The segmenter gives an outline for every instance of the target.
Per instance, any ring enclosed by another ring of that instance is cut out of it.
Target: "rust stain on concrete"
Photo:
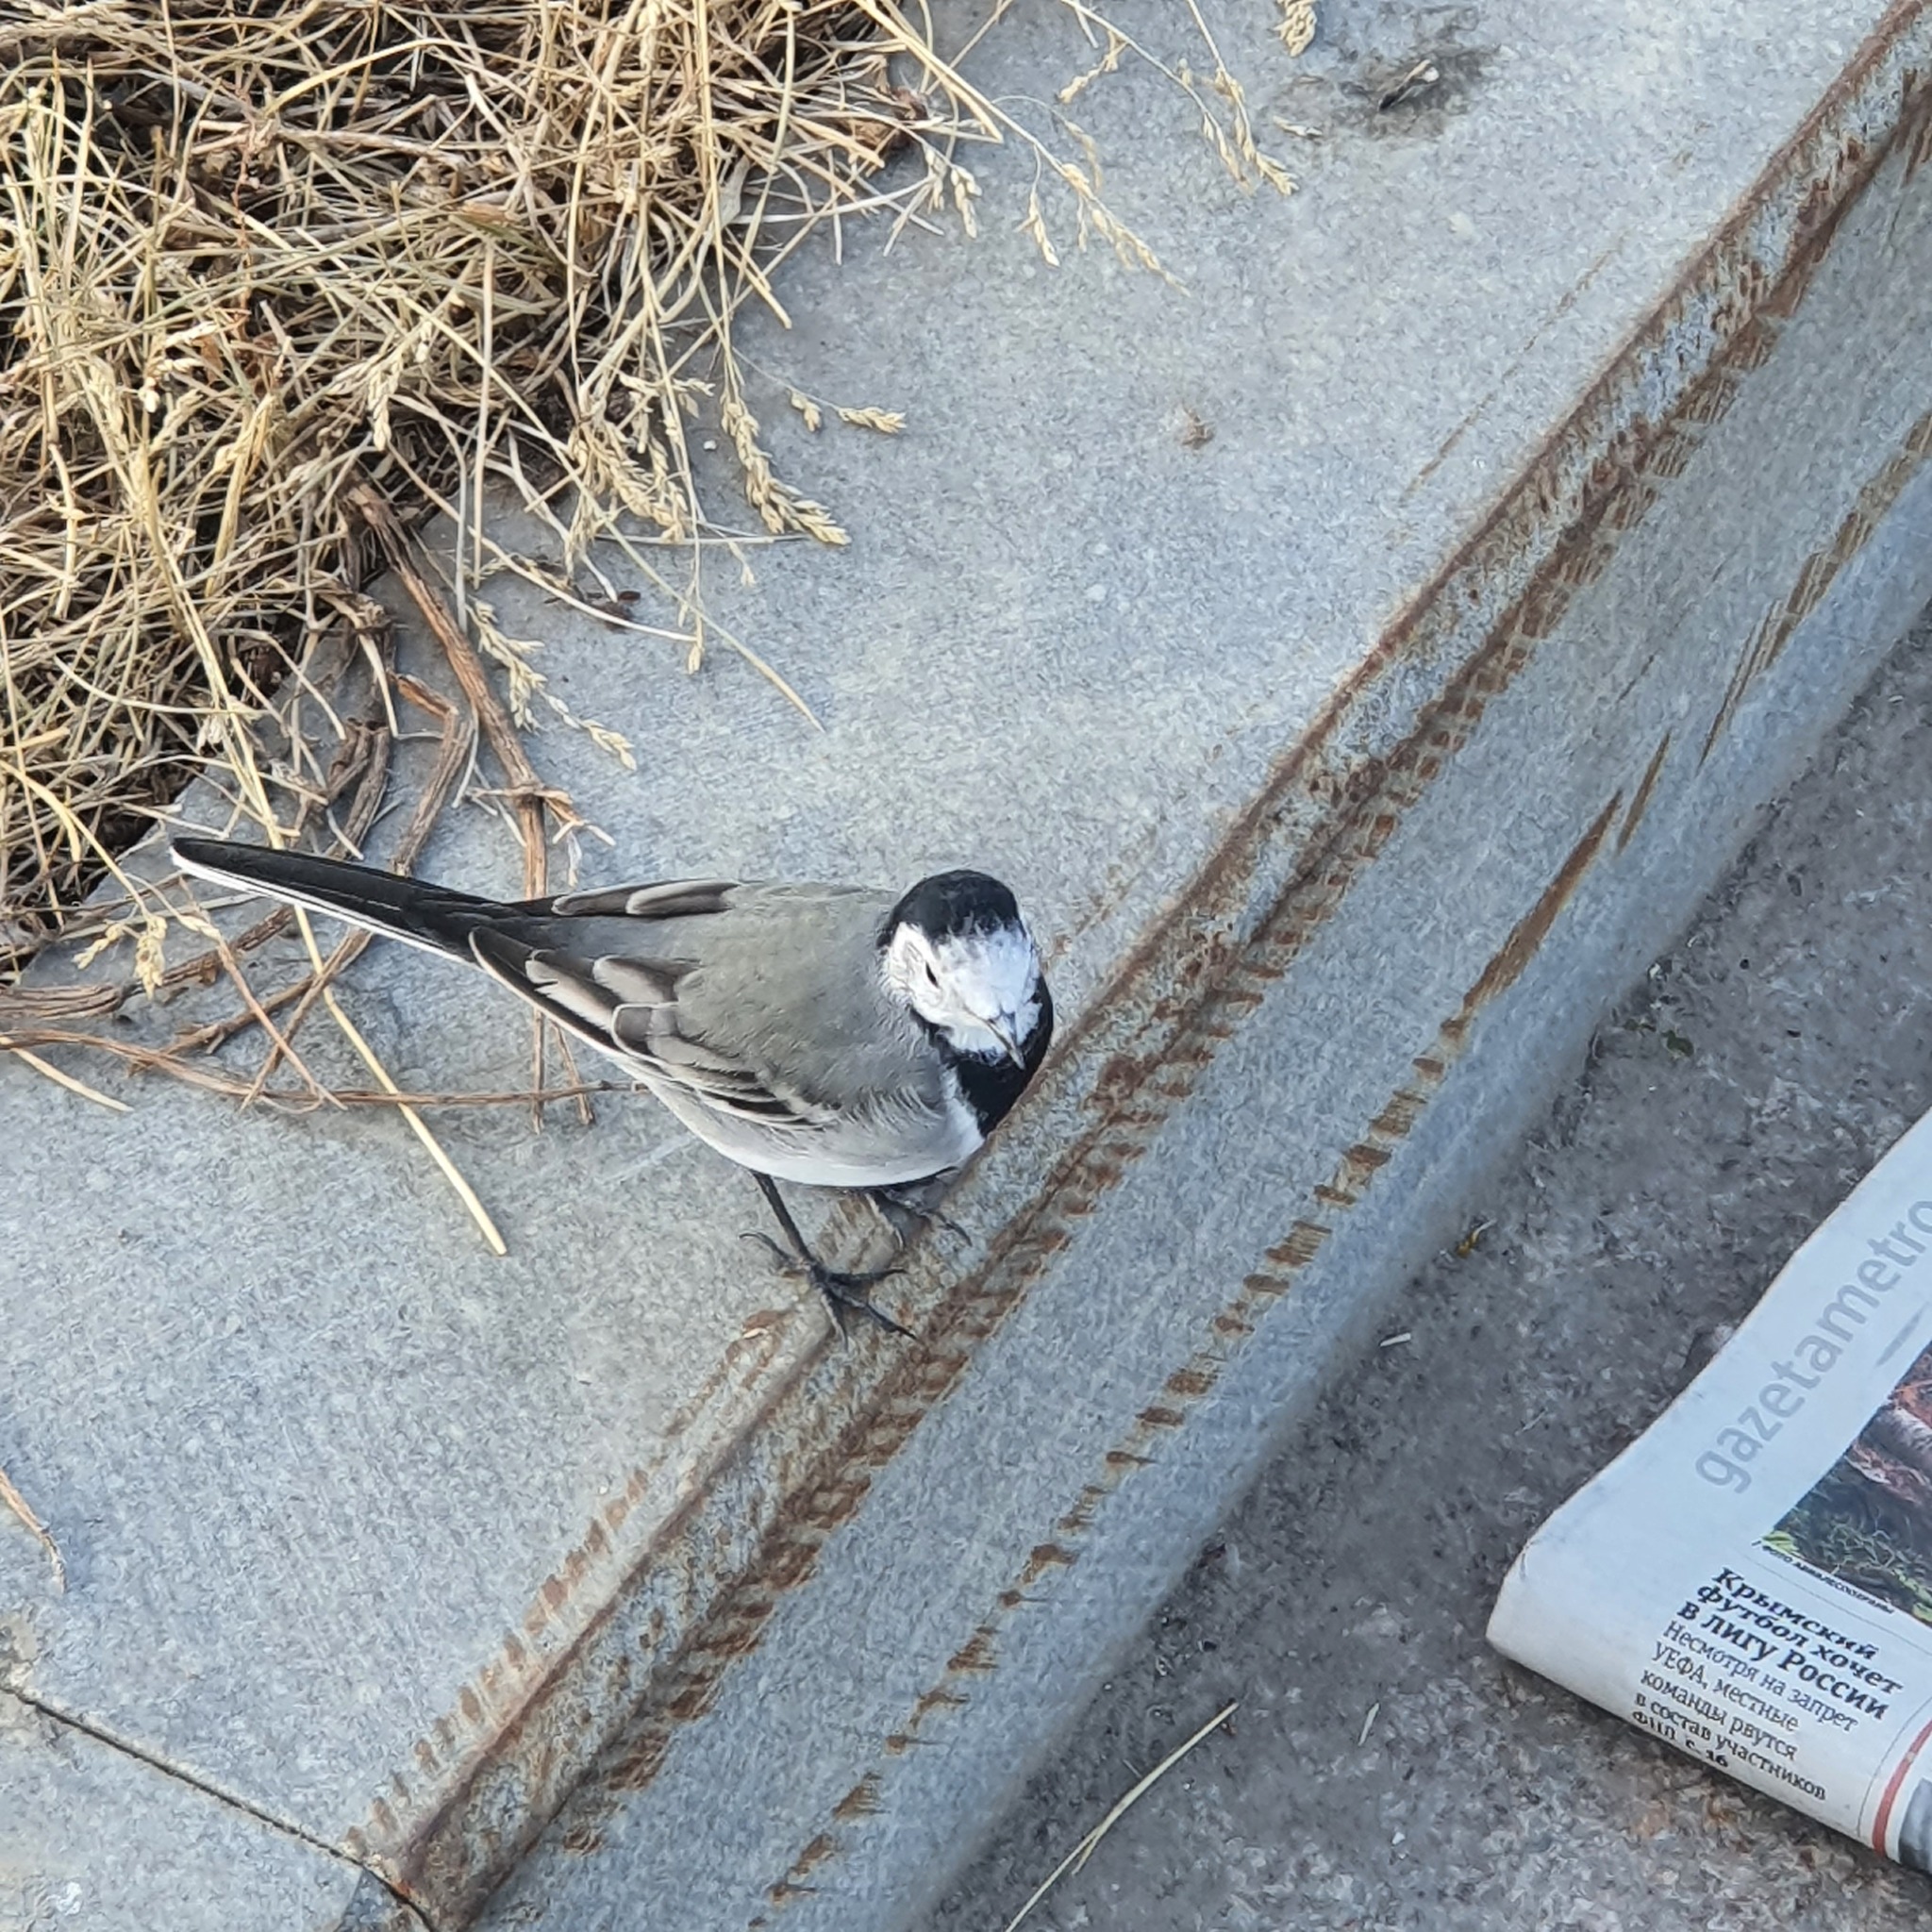
[[[1790,591],[1769,609],[1747,640],[1700,752],[1700,765],[1707,759],[1757,678],[1776,661],[1798,626],[1820,606],[1840,571],[1860,552],[1932,452],[1932,411],[1925,412],[1908,430],[1895,454],[1865,486],[1835,532],[1830,543],[1804,558]]]
[[[1666,730],[1643,774],[1618,834],[1615,846],[1616,855],[1622,857],[1646,812],[1672,743],[1673,733]]]
[[[841,1823],[849,1823],[877,1811],[879,1807],[879,1779],[877,1774],[868,1774],[845,1794],[833,1808],[833,1816]]]

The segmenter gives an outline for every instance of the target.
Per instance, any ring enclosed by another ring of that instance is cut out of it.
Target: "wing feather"
[[[538,994],[588,1026],[606,1032],[620,1006],[610,993],[575,971],[572,962],[554,953],[525,948],[514,969],[522,982],[519,991]]]
[[[597,916],[662,919],[712,915],[725,911],[738,887],[732,882],[714,880],[680,880],[621,887],[559,896],[549,903],[549,910],[563,917]]]
[[[678,983],[687,970],[659,961],[608,955],[591,960],[590,970],[591,980],[614,995],[620,1005],[654,1008],[670,1005],[675,999]]]
[[[635,1068],[648,1081],[682,1091],[710,1109],[772,1126],[808,1128],[824,1124],[831,1114],[799,1096],[776,1091],[754,1067],[720,1045],[681,1030],[675,991],[682,971],[660,962],[603,956],[587,962],[553,949],[539,949],[500,931],[484,928],[471,935],[473,952],[485,970],[579,1037]],[[642,991],[642,1000],[624,996]]]

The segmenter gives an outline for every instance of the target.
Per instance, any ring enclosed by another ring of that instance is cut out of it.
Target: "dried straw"
[[[1128,1810],[1174,1767],[1217,1729],[1226,1724],[1239,1707],[1239,1700],[1231,1702],[1159,1761],[1152,1770],[1140,1778],[1108,1811],[1097,1825],[1085,1835],[1041,1884],[1035,1889],[1005,1928],[1005,1932],[1016,1932],[1052,1888],[1067,1874],[1081,1872],[1096,1849]]]
[[[795,703],[777,673],[704,617],[696,591],[706,541],[846,541],[831,514],[774,472],[731,331],[747,303],[779,309],[771,269],[821,223],[874,208],[914,221],[949,208],[971,228],[979,192],[962,141],[1022,140],[1081,243],[1092,235],[1131,266],[1165,271],[1101,200],[1092,143],[1067,123],[1074,161],[978,94],[892,0],[490,0],[462,8],[353,0],[39,0],[0,16],[0,1048],[92,1045],[126,1062],[125,1043],[87,1028],[131,995],[226,978],[239,992],[234,1015],[187,1030],[139,1063],[192,1079],[191,1060],[260,1028],[267,1055],[242,1091],[259,1099],[283,1063],[317,1092],[291,1042],[363,941],[351,938],[289,986],[257,991],[240,962],[289,924],[278,913],[228,939],[118,858],[197,770],[267,839],[358,854],[393,786],[399,713],[428,712],[437,748],[386,862],[407,868],[484,744],[534,892],[575,814],[522,752],[517,727],[554,714],[628,763],[624,738],[571,712],[476,591],[508,570],[696,669],[708,639],[740,649]],[[365,580],[396,565],[451,669],[455,701],[397,676]],[[1291,185],[1255,146],[1240,91],[1215,52],[1211,80],[1168,65],[1237,178]],[[133,942],[133,974],[7,989],[52,937]],[[485,493],[518,504],[548,533],[545,558],[508,553],[481,525]],[[751,516],[710,503],[693,460],[699,422],[715,425]],[[441,585],[408,533],[436,509],[457,520],[458,573]],[[771,405],[890,435],[897,414],[777,391]],[[1079,0],[1063,0],[1108,69],[1135,46]],[[1057,260],[1037,193],[1021,225]],[[882,191],[878,170],[902,146],[919,160]],[[170,963],[172,926],[213,943]],[[638,584],[658,594],[660,624],[641,621]],[[83,903],[105,874],[120,895]]]
[[[8,1475],[4,1468],[0,1468],[0,1501],[38,1541],[48,1557],[57,1590],[65,1592],[66,1575],[64,1559],[51,1533]]]
[[[705,524],[687,430],[736,308],[763,288],[769,243],[855,192],[917,115],[886,76],[891,38],[850,4],[687,0],[613,8],[522,0],[475,7],[106,2],[0,28],[0,942],[20,960],[210,750],[226,758],[253,817],[269,819],[245,724],[322,630],[347,618],[372,556],[345,492],[367,484],[413,521],[426,507],[503,480],[557,535],[556,573],[575,595],[593,542],[624,510],[664,540],[687,540]],[[772,475],[737,374],[727,363],[716,400],[763,529],[839,538],[826,513]],[[517,647],[489,633],[482,641],[510,667],[515,709],[547,693]],[[696,643],[681,585],[669,585],[683,642]],[[656,552],[633,541],[633,566],[661,582]]]

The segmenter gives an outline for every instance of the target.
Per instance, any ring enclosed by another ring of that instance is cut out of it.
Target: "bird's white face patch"
[[[1032,940],[1023,927],[1007,926],[949,936],[935,941],[911,924],[902,924],[894,933],[886,957],[887,982],[921,1017],[945,1034],[957,1051],[985,1058],[1014,1058],[1040,1021],[1041,969]]]

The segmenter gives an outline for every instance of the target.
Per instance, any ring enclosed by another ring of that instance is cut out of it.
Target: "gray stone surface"
[[[1032,1930],[1408,1932],[1795,1927],[1866,1932],[1922,1925],[1932,1904],[1928,1882],[1662,1746],[1487,1651],[1481,1635],[1505,1569],[1533,1526],[1648,1424],[1818,1224],[1932,1099],[1932,621],[1888,663],[1696,920],[1607,1021],[1525,1145],[1465,1197],[1463,1226],[1485,1229],[1472,1253],[1440,1253],[1386,1309],[1335,1385],[1200,1550],[1184,1582],[1111,1662],[1100,1693],[1008,1809],[928,1924],[931,1932],[995,1932],[1135,1778],[1231,1699],[1241,1701],[1232,1736],[1211,1739],[1166,1778],[1027,1922]]]
[[[72,1581],[57,1597],[35,1545],[0,1522],[0,1591],[33,1633],[29,1695],[385,1873],[458,1924],[602,1745],[599,1770],[491,1912],[498,1923],[711,1924],[880,1924],[907,1911],[1113,1635],[1156,1597],[1334,1345],[1441,1233],[1473,1162],[1512,1129],[1605,998],[1675,922],[1930,587],[1921,420],[1932,365],[1932,179],[1897,131],[1902,75],[1928,65],[1924,19],[1838,0],[1805,16],[1742,0],[1425,9],[1336,3],[1304,86],[1248,4],[1212,12],[1258,113],[1326,126],[1293,200],[1241,199],[1160,83],[1124,74],[1081,111],[1122,164],[1109,188],[1191,286],[1188,298],[1086,256],[1052,276],[1000,222],[975,243],[913,235],[888,260],[798,261],[784,284],[800,327],[747,331],[759,363],[820,394],[908,408],[906,438],[804,440],[774,389],[758,399],[792,470],[848,518],[853,551],[755,550],[750,589],[710,562],[714,608],[791,675],[827,728],[818,736],[721,649],[703,677],[497,583],[491,594],[575,706],[637,739],[638,778],[556,733],[542,758],[619,847],[585,846],[586,877],[690,869],[895,879],[966,858],[1009,875],[1053,948],[1067,1047],[949,1206],[969,1238],[922,1248],[902,1289],[926,1351],[827,1350],[823,1315],[746,1261],[755,1196],[641,1101],[534,1139],[516,1113],[446,1115],[438,1125],[510,1241],[492,1260],[398,1121],[368,1113],[243,1118],[191,1093],[133,1082],[120,1121],[0,1063],[0,1309],[13,1377],[0,1458],[53,1526]],[[525,1030],[489,991],[401,949],[375,949],[354,973],[349,1005],[403,1080],[501,1090],[524,1077]],[[988,46],[984,85],[1039,95],[1086,54],[1062,16],[1018,14]],[[474,812],[434,841],[424,869],[483,889],[512,884],[508,842]],[[1338,1215],[1315,1267],[1276,1255],[1366,1144],[1374,1211]],[[1360,92],[1409,52],[1435,52],[1449,75],[1439,102],[1383,117]],[[1215,1383],[1153,1457],[1134,1431],[1206,1349]],[[1792,615],[1737,706],[1724,696],[1779,610]],[[1433,1054],[1411,1132],[1374,1139]],[[1012,154],[984,162],[989,207],[1027,176]],[[1187,25],[1151,7],[1133,17],[1175,57]],[[355,1072],[319,1027],[304,1038],[323,1071]],[[1122,1102],[1121,1071],[1174,1070]],[[1048,1543],[1078,1560],[1025,1575]]]
[[[423,1932],[422,1921],[394,1906],[358,1866],[327,1848],[314,1844],[0,1690],[0,1932],[160,1932],[176,1926],[220,1926],[226,1932],[325,1932],[349,1924],[365,1932]]]

